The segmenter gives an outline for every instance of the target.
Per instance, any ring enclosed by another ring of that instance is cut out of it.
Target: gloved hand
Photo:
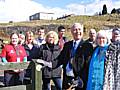
[[[37,59],[36,62],[37,63],[42,65],[43,67],[44,65],[44,60],[40,59]]]
[[[50,68],[52,68],[52,62],[48,62],[41,59],[37,59],[36,62],[42,65],[43,67],[46,66]]]
[[[78,87],[79,88],[83,88],[84,83],[83,82],[81,78],[80,77],[76,77],[78,78],[72,80],[72,84],[73,88]]]

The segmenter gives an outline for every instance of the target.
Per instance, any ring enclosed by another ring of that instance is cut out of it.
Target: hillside
[[[56,30],[57,28],[57,26],[62,25],[64,25],[68,31],[70,27],[73,23],[78,22],[83,23],[85,27],[84,31],[85,30],[87,33],[90,28],[95,28],[97,30],[104,29],[108,29],[112,28],[116,26],[116,27],[120,27],[120,15],[115,14],[113,15],[109,14],[111,15],[97,16],[74,16],[58,20],[42,20],[30,21],[10,23],[0,23],[0,32],[3,34],[7,33],[8,29],[7,31],[8,28],[11,30],[10,28],[12,27],[14,29],[20,30],[24,30],[24,29],[25,28],[27,28],[26,30],[33,29],[31,30],[35,30],[35,28],[39,26],[43,26],[47,29],[50,30],[48,29]],[[20,27],[24,27],[23,29]]]
[[[92,27],[96,27],[100,29],[104,27],[109,27],[110,25],[110,27],[115,25],[120,26],[120,15],[115,14],[113,15],[109,14],[111,15],[97,16],[84,16],[86,15],[82,16],[75,16],[69,17],[65,19],[55,20],[43,20],[29,21],[23,22],[9,23],[0,23],[0,26],[38,26],[42,25],[57,24],[70,25],[75,22],[80,22],[84,24],[84,25],[88,27],[85,28],[89,28],[89,26]]]

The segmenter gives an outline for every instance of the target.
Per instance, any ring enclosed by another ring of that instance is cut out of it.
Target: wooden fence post
[[[34,65],[32,68],[33,72],[32,70],[32,90],[42,90],[42,72],[43,71],[39,70],[36,69],[37,65],[39,66],[39,64],[38,64],[34,62],[33,66]],[[34,61],[34,60],[33,59],[33,61]]]

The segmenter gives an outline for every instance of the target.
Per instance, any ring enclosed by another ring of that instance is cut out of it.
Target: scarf
[[[105,71],[105,76],[103,90],[120,90],[120,42],[117,43],[116,41],[115,43],[111,43],[108,48],[106,55]]]
[[[89,70],[88,81],[87,86],[87,90],[102,90],[103,86],[104,74],[104,67],[105,57],[106,51],[108,46],[107,45],[103,47],[97,47],[94,52],[91,59]]]

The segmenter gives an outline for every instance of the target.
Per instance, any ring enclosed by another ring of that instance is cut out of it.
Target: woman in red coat
[[[12,33],[10,37],[10,44],[6,45],[5,46],[2,51],[1,56],[2,56],[2,60],[4,63],[11,62],[27,62],[27,57],[26,52],[23,46],[22,46],[18,44],[19,38],[17,33]],[[4,78],[5,82],[5,86],[9,86],[14,85],[22,84],[24,76],[24,73],[22,69],[22,71],[20,70],[8,70],[6,71],[5,72]]]

